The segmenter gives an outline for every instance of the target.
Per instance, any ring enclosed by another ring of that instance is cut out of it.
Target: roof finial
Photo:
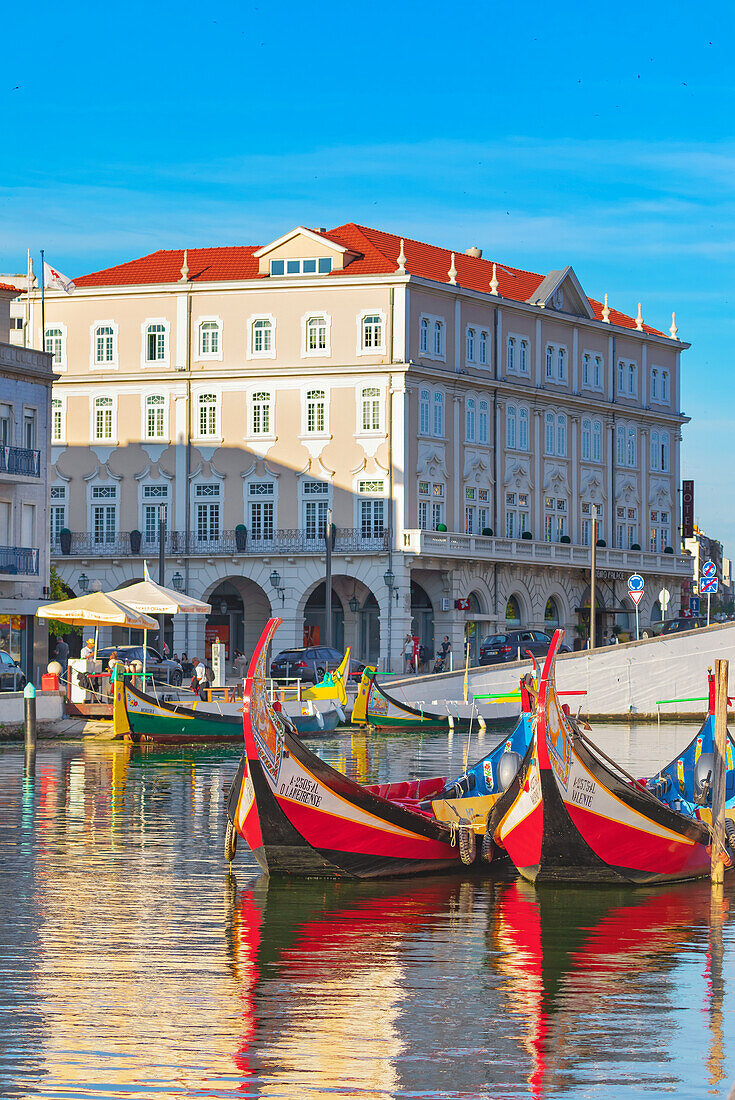
[[[497,263],[493,262],[492,269],[492,278],[490,284],[490,293],[497,296],[498,294],[498,289],[499,285],[497,277],[496,264]]]
[[[675,312],[672,312],[672,323],[669,331],[672,339],[677,339],[678,329],[676,325]]]
[[[451,254],[451,262],[450,267],[448,273],[448,279],[450,284],[455,285],[457,284],[457,271],[455,261],[455,254],[453,251]]]
[[[643,320],[641,308],[641,304],[639,301],[638,306],[638,313],[636,319],[636,329],[642,332],[643,328]]]
[[[184,249],[184,255],[183,264],[180,270],[181,272],[181,282],[187,282],[189,275],[189,270],[187,261],[188,259],[188,250]]]
[[[406,273],[406,257],[404,247],[404,239],[401,237],[400,250],[398,258],[398,264],[397,273],[404,274]]]
[[[609,319],[610,317],[610,310],[608,304],[608,296],[607,292],[604,296],[604,305],[602,311],[602,320],[606,323],[610,323]]]

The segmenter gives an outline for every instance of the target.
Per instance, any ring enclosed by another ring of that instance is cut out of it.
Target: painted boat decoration
[[[544,665],[539,686],[535,735],[521,769],[493,811],[488,826],[495,843],[504,848],[523,877],[533,882],[654,883],[698,878],[710,874],[710,830],[695,803],[686,801],[674,790],[654,794],[642,780],[633,780],[591,743],[561,705],[555,687],[555,661],[564,631],[556,631]]]
[[[321,682],[309,688],[301,689],[301,700],[336,700],[343,707],[347,707],[347,693],[346,689],[350,673],[351,649],[349,645],[340,664],[333,672],[326,672]]]
[[[265,689],[266,650],[281,620],[272,618],[267,625],[252,660],[245,683],[243,717],[245,752],[229,794],[226,858],[233,859],[238,835],[246,841],[264,872],[315,877],[370,878],[441,871],[474,862],[479,855],[476,836],[484,834],[488,816],[499,795],[503,769],[512,775],[522,758],[513,748],[531,740],[530,711],[519,725],[517,742],[500,743],[490,756],[494,759],[488,768],[483,760],[448,787],[443,778],[369,788],[353,781],[310,752],[269,703]]]
[[[118,679],[115,684],[113,706],[113,730],[116,737],[128,736],[135,740],[143,739],[161,743],[168,743],[241,741],[242,736],[242,713],[220,714],[199,707],[196,702],[190,705],[160,701],[134,687],[125,679]],[[337,705],[324,712],[314,709],[312,714],[296,714],[289,717],[301,736],[321,736],[335,729],[344,718],[344,714]]]
[[[411,704],[397,699],[381,684],[376,681],[374,672],[366,668],[359,688],[352,721],[365,723],[376,728],[399,728],[405,726],[420,726],[427,729],[448,730],[467,732],[471,725],[483,729],[496,720],[480,713],[478,705],[473,702],[447,700],[442,703],[437,700],[429,708],[417,703]],[[495,697],[496,702],[518,700],[518,692]],[[508,719],[501,719],[502,724],[507,724]]]

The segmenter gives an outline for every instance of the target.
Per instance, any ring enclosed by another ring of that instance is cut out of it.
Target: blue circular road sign
[[[706,579],[712,579],[716,574],[716,564],[711,560],[707,560],[702,567],[702,576]]]
[[[628,579],[628,589],[632,592],[641,592],[644,588],[644,578],[637,573],[632,575]]]

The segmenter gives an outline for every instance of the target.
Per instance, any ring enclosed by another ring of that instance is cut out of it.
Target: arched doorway
[[[342,602],[336,591],[332,587],[332,623],[331,640],[327,637],[326,624],[326,582],[321,582],[309,596],[304,609],[304,621],[303,642],[304,646],[315,645],[329,645],[338,650],[344,650],[344,611]]]
[[[245,624],[244,601],[239,591],[231,581],[225,580],[218,585],[209,596],[207,600],[213,609],[206,619],[205,630],[205,656],[210,660],[212,643],[217,640],[225,644],[227,659],[232,659],[235,649],[245,652]]]
[[[477,665],[479,661],[479,651],[482,638],[482,623],[478,620],[484,613],[477,593],[472,592],[468,598],[469,607],[467,613],[469,617],[465,625],[465,644],[469,651],[469,660],[471,665]]]
[[[521,614],[519,598],[515,595],[511,595],[508,599],[505,610],[505,623],[506,629],[512,630],[517,629],[521,626]]]
[[[575,641],[575,648],[588,648],[590,629],[590,591],[588,586],[581,606],[577,610],[579,617],[577,633],[581,640],[578,645]],[[608,628],[609,618],[604,599],[599,589],[597,589],[595,604],[595,646],[599,648],[603,643],[605,634]]]
[[[546,602],[544,614],[544,627],[547,633],[552,633],[559,628],[561,622],[558,603],[556,597],[549,597]]]
[[[433,654],[434,650],[434,615],[433,606],[424,588],[417,582],[412,580],[410,585],[412,621],[412,634],[419,637],[419,644],[424,646],[426,651]]]
[[[380,650],[380,626],[379,605],[374,595],[370,591],[359,612],[359,639],[361,659],[366,663],[377,664]]]

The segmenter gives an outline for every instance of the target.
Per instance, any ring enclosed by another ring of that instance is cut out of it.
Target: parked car
[[[322,646],[312,646],[303,648],[282,651],[271,661],[270,672],[272,679],[296,678],[309,683],[316,683],[322,680],[325,673],[334,671],[342,661],[344,654],[334,648]],[[353,659],[350,666],[350,679],[360,680],[365,665]]]
[[[680,633],[700,628],[706,625],[706,618],[702,616],[693,616],[689,617],[678,617],[654,623],[640,631],[641,638],[647,638],[674,633]]]
[[[0,650],[0,691],[22,691],[26,684],[26,679],[22,671],[18,665],[7,651]]]
[[[530,651],[535,657],[544,657],[548,651],[552,640],[551,636],[542,631],[519,630],[487,636],[480,644],[479,665],[511,662],[517,660],[519,652],[522,660]],[[562,644],[559,652],[566,653],[571,651],[569,646]]]
[[[174,686],[181,686],[183,678],[183,672],[180,662],[162,657],[160,653],[152,647],[148,645],[146,659],[146,672],[153,675],[154,680]],[[134,661],[139,661],[143,664],[143,646],[124,645],[108,647],[97,651],[97,655],[103,664],[103,672],[107,669],[109,656],[115,651],[121,660],[128,664]]]

